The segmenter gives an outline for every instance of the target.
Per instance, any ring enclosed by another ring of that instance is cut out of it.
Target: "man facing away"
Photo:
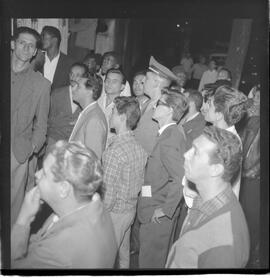
[[[47,120],[49,111],[50,95],[50,84],[39,72],[34,72],[30,64],[30,60],[36,53],[38,44],[40,40],[39,34],[33,29],[26,27],[19,27],[14,37],[14,47],[11,59],[11,226],[16,219],[22,203],[28,174],[28,164],[33,155],[39,152],[45,142],[47,129]]]
[[[102,203],[102,167],[94,152],[86,148],[83,144],[75,142],[69,143],[62,141],[58,141],[43,162],[43,168],[36,173],[37,185],[26,194],[20,213],[11,233],[11,268],[23,268],[113,268],[117,250],[112,222]],[[30,230],[30,225],[39,209],[41,202],[45,202],[52,208],[53,212],[38,233],[29,238]]]
[[[90,149],[94,151],[98,158],[101,160],[102,154],[105,149],[107,139],[108,129],[106,118],[103,112],[99,106],[97,101],[100,96],[102,88],[102,80],[98,75],[94,75],[87,78],[80,78],[72,91],[73,95],[73,100],[77,102],[81,107],[83,109],[79,116],[70,136],[69,141],[79,141],[81,142]]]
[[[140,243],[139,260],[139,268],[164,268],[168,252],[170,247],[173,228],[179,212],[178,208],[182,195],[182,188],[181,183],[184,173],[184,154],[186,147],[184,132],[179,130],[177,124],[187,109],[188,108],[186,98],[176,90],[164,89],[163,93],[156,106],[153,117],[158,123],[159,128],[157,140],[152,152],[148,159],[145,171],[144,185],[139,197],[137,214],[140,225],[139,239]]]
[[[166,265],[167,268],[244,268],[247,262],[249,254],[249,234],[244,214],[240,205],[235,195],[232,190],[230,181],[232,177],[239,170],[242,155],[240,142],[234,134],[226,130],[211,126],[205,128],[203,134],[194,140],[191,148],[185,154],[185,176],[196,185],[198,195],[194,200],[183,225],[179,239],[175,242],[170,251]]]
[[[43,69],[43,73],[44,77],[48,79],[51,83],[53,89],[69,85],[69,72],[71,65],[75,62],[71,58],[60,51],[61,37],[61,33],[56,27],[52,26],[44,26],[41,33],[43,49],[45,50],[45,61]]]
[[[140,191],[143,184],[144,176],[144,171],[147,155],[143,148],[136,141],[132,130],[135,128],[140,116],[140,110],[138,101],[133,97],[117,97],[113,100],[115,105],[110,121],[110,126],[116,129],[116,136],[112,138],[112,142],[108,144],[108,147],[103,154],[104,180],[106,191],[104,199],[104,203],[111,216],[114,225],[119,252],[119,268],[129,268],[130,230],[135,217],[137,200]]]

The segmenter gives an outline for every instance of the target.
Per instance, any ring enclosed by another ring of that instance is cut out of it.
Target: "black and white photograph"
[[[124,275],[148,275],[219,274],[269,274],[269,75],[269,5],[268,1],[186,1],[129,1],[74,2],[12,1],[1,1],[0,31],[2,86],[0,126],[1,176],[0,269],[4,275]]]

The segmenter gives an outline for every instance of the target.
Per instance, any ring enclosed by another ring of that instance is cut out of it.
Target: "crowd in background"
[[[122,68],[119,53],[112,51],[106,53],[101,57],[90,51],[82,61],[75,61],[60,51],[61,37],[59,30],[51,26],[45,26],[40,34],[28,27],[19,27],[14,37],[11,66],[11,268],[127,268],[260,268],[260,85],[256,83],[250,92],[242,92],[232,87],[231,70],[202,55],[195,64],[190,53],[184,53],[179,65],[169,69],[151,57],[149,67],[135,73],[132,80],[127,80]],[[43,50],[37,49],[40,42]]]

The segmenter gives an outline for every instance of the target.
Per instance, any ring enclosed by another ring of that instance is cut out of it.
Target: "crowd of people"
[[[151,56],[148,68],[135,73],[131,83],[127,80],[122,68],[119,54],[113,51],[104,53],[101,63],[94,53],[88,53],[82,61],[75,61],[60,51],[61,37],[60,31],[52,26],[45,26],[41,33],[27,27],[18,27],[13,39],[11,63],[11,269],[30,268],[76,268],[152,269],[161,268],[260,268],[260,245],[260,87],[257,83],[248,95],[232,87],[231,71],[224,67],[218,67],[213,59],[206,66],[206,57],[200,55],[199,62],[194,64],[190,54],[186,53],[180,63],[170,70]],[[131,263],[132,256],[138,256],[137,266]]]

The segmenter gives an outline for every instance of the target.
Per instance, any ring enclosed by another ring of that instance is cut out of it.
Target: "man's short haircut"
[[[173,109],[173,113],[172,120],[176,122],[177,123],[179,122],[187,110],[188,108],[188,103],[187,99],[183,94],[178,91],[174,89],[165,88],[163,89],[162,90],[162,96],[163,94],[166,98],[166,103]]]
[[[91,52],[92,53],[88,53],[83,60],[83,61],[87,61],[89,59],[95,59],[96,63],[97,62],[97,58],[95,53]]]
[[[146,76],[146,70],[140,70],[142,71],[138,71],[134,74],[133,79],[137,76],[140,75]]]
[[[221,67],[219,71],[219,72],[224,71],[227,73],[229,80],[232,80],[232,76],[231,72],[228,68],[224,67]]]
[[[41,46],[41,37],[39,33],[35,30],[31,28],[24,26],[18,28],[17,29],[14,33],[14,37],[13,35],[14,40],[17,40],[20,34],[25,33],[32,35],[36,40],[36,48],[40,48]]]
[[[109,73],[113,73],[121,75],[122,79],[122,84],[125,85],[126,83],[126,79],[125,75],[121,69],[112,69],[114,68],[110,69],[107,71],[105,79],[106,79]]]
[[[195,104],[196,110],[199,112],[201,108],[203,103],[203,99],[202,95],[199,91],[192,89],[188,89],[184,91],[187,93],[188,93],[188,99],[194,102]]]
[[[57,38],[57,42],[58,48],[60,47],[61,39],[61,34],[58,28],[54,27],[55,26],[51,26],[45,25],[47,26],[44,26],[41,33],[43,34],[46,33],[50,35],[52,37],[53,37]]]
[[[85,82],[85,86],[87,89],[91,89],[93,93],[93,97],[92,95],[94,101],[98,100],[101,95],[103,85],[103,81],[101,77],[95,74],[89,74]]]
[[[119,115],[124,114],[126,115],[127,121],[126,119],[126,124],[127,128],[131,130],[135,129],[139,120],[141,115],[140,108],[138,100],[134,97],[130,96],[131,97],[119,96],[114,99],[114,103]]]
[[[120,66],[121,65],[121,61],[119,53],[118,53],[114,51],[111,51],[107,52],[103,54],[103,57],[102,62],[105,58],[106,57],[110,56],[114,58],[116,63]]]
[[[231,182],[232,178],[239,172],[242,161],[242,149],[240,140],[238,139],[236,135],[229,131],[212,126],[206,126],[202,134],[216,145],[215,149],[210,155],[210,164],[216,164],[221,163],[224,168],[224,172],[222,176],[224,181]]]
[[[61,140],[52,146],[50,153],[55,157],[55,161],[51,168],[54,178],[55,182],[67,181],[73,186],[74,194],[77,200],[82,202],[91,199],[95,192],[97,192],[103,197],[104,190],[103,187],[103,171],[100,162],[95,153],[80,142],[68,142]]]
[[[84,72],[85,73],[81,76],[85,78],[86,77],[88,77],[88,67],[84,64],[80,62],[76,62],[74,63],[73,63],[70,69],[75,68],[73,67],[78,67],[83,68]]]
[[[220,112],[224,115],[224,119],[226,123],[230,126],[231,126],[235,124],[241,120],[245,113],[246,112],[247,98],[243,93],[235,89],[228,86],[220,86],[216,91],[213,96],[213,101],[215,108],[215,112]]]

